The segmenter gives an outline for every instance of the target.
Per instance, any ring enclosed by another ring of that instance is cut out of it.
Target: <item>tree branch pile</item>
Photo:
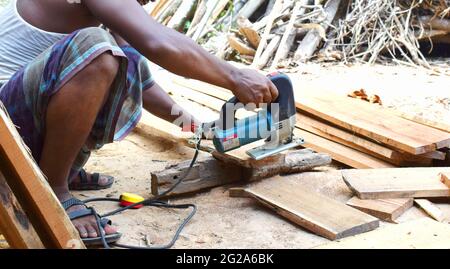
[[[225,59],[242,61],[260,69],[267,68],[271,69],[294,66],[310,60],[321,61],[341,61],[348,63],[359,61],[370,63],[392,61],[417,66],[430,67],[421,49],[421,42],[450,44],[450,0],[185,0],[160,0],[152,10],[151,15],[161,23],[185,34],[212,51],[218,56]]]

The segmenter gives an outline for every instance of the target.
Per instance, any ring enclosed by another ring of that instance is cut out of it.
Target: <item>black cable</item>
[[[102,215],[97,214],[96,211],[92,208],[96,221],[97,226],[104,249],[110,249],[110,247],[106,240],[101,223],[101,219],[110,216],[115,215],[140,205],[149,206],[170,208],[183,209],[192,208],[192,211],[180,225],[170,243],[166,245],[154,247],[148,247],[134,246],[115,243],[110,244],[120,248],[133,249],[166,249],[172,247],[178,239],[182,231],[187,224],[193,217],[197,211],[197,207],[193,204],[186,204],[172,205],[158,200],[171,192],[188,177],[197,160],[201,143],[201,139],[200,138],[196,146],[196,150],[187,171],[185,175],[178,180],[172,187],[158,195],[140,202],[132,204],[128,206],[111,211]],[[114,198],[91,198],[83,201],[85,203],[104,201],[115,202],[120,202],[120,199]]]

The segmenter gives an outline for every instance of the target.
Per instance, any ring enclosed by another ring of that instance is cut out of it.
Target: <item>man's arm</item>
[[[210,83],[231,90],[242,103],[269,103],[278,97],[278,91],[271,81],[264,76],[253,70],[239,69],[213,56],[199,46],[189,38],[177,32],[158,23],[148,15],[136,0],[84,0],[83,3],[98,20],[125,39],[131,45],[151,61],[176,74]]]

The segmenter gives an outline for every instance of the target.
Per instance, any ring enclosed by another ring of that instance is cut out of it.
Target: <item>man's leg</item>
[[[119,60],[115,57],[108,53],[103,53],[77,74],[55,94],[52,97],[47,108],[45,134],[45,138],[41,157],[39,165],[59,199],[63,201],[71,197],[68,187],[68,178],[70,169],[77,155],[87,139],[99,112],[107,97],[119,69]],[[72,221],[79,231],[82,238],[99,236],[94,215]],[[107,225],[105,229],[106,234],[114,233],[115,229]],[[68,211],[78,210],[83,206],[73,206]]]

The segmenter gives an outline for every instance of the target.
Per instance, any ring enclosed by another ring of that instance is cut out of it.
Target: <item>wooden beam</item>
[[[241,181],[243,177],[243,168],[238,166],[232,165],[218,161],[212,157],[207,157],[197,161],[191,170],[188,177],[184,179],[180,185],[169,195],[172,196],[191,193],[235,182]],[[189,169],[190,160],[167,168],[161,171],[151,173],[151,189],[153,195],[159,195],[164,192],[178,182],[180,178],[185,176]]]
[[[413,198],[446,197],[450,197],[450,190],[445,184],[441,182],[437,175],[442,171],[450,171],[450,168],[396,168],[392,169],[377,169],[355,170],[343,170],[342,172],[344,181],[355,194],[361,199],[375,199],[398,198]]]
[[[275,178],[265,180],[245,188],[245,192],[280,215],[302,227],[331,240],[334,240],[362,233],[375,229],[379,226],[379,221],[375,218],[360,211],[327,197],[307,188],[298,182],[285,179],[281,177],[273,177]]]
[[[380,219],[390,222],[394,222],[397,218],[413,206],[413,198],[397,199],[389,199],[367,200],[362,200],[357,197],[353,197],[347,202],[347,206],[348,205]]]
[[[328,155],[315,153],[310,150],[305,149],[303,150],[291,151],[280,154],[273,158],[258,163],[253,163],[251,167],[245,167],[238,161],[230,162],[229,158],[225,155],[219,160],[210,156],[203,158],[197,162],[191,170],[189,176],[169,195],[171,196],[196,192],[218,186],[239,182],[247,182],[265,179],[276,175],[294,173],[312,170],[317,167],[327,165],[332,161]],[[159,195],[171,187],[182,177],[185,176],[189,168],[190,161],[186,161],[174,166],[168,167],[162,171],[151,173],[152,194]]]
[[[0,230],[3,234],[10,247],[16,249],[43,249],[44,247],[38,235],[34,229],[27,216],[9,187],[1,171],[0,172]]]
[[[0,108],[0,162],[2,166],[2,171],[9,186],[12,190],[22,207],[28,214],[30,220],[46,248],[85,248],[81,240],[77,231],[59,202],[39,168],[26,149],[20,136],[8,117],[4,110]]]
[[[434,204],[428,200],[424,199],[414,199],[415,203],[422,209],[430,216],[434,219],[439,222],[443,222],[444,218],[445,218],[442,211]]]
[[[333,242],[317,247],[317,249],[450,249],[450,225],[437,222],[428,218],[420,218],[422,219],[407,222],[400,224],[393,225],[353,237],[344,239],[337,242]]]
[[[390,147],[416,155],[427,153],[450,145],[450,134],[436,129],[401,118],[393,115],[381,107],[362,102],[349,98],[322,92],[320,95],[312,93],[306,93],[302,91],[297,99],[296,105],[299,110],[307,112],[343,128],[350,131],[367,137],[371,139],[390,146]]]

